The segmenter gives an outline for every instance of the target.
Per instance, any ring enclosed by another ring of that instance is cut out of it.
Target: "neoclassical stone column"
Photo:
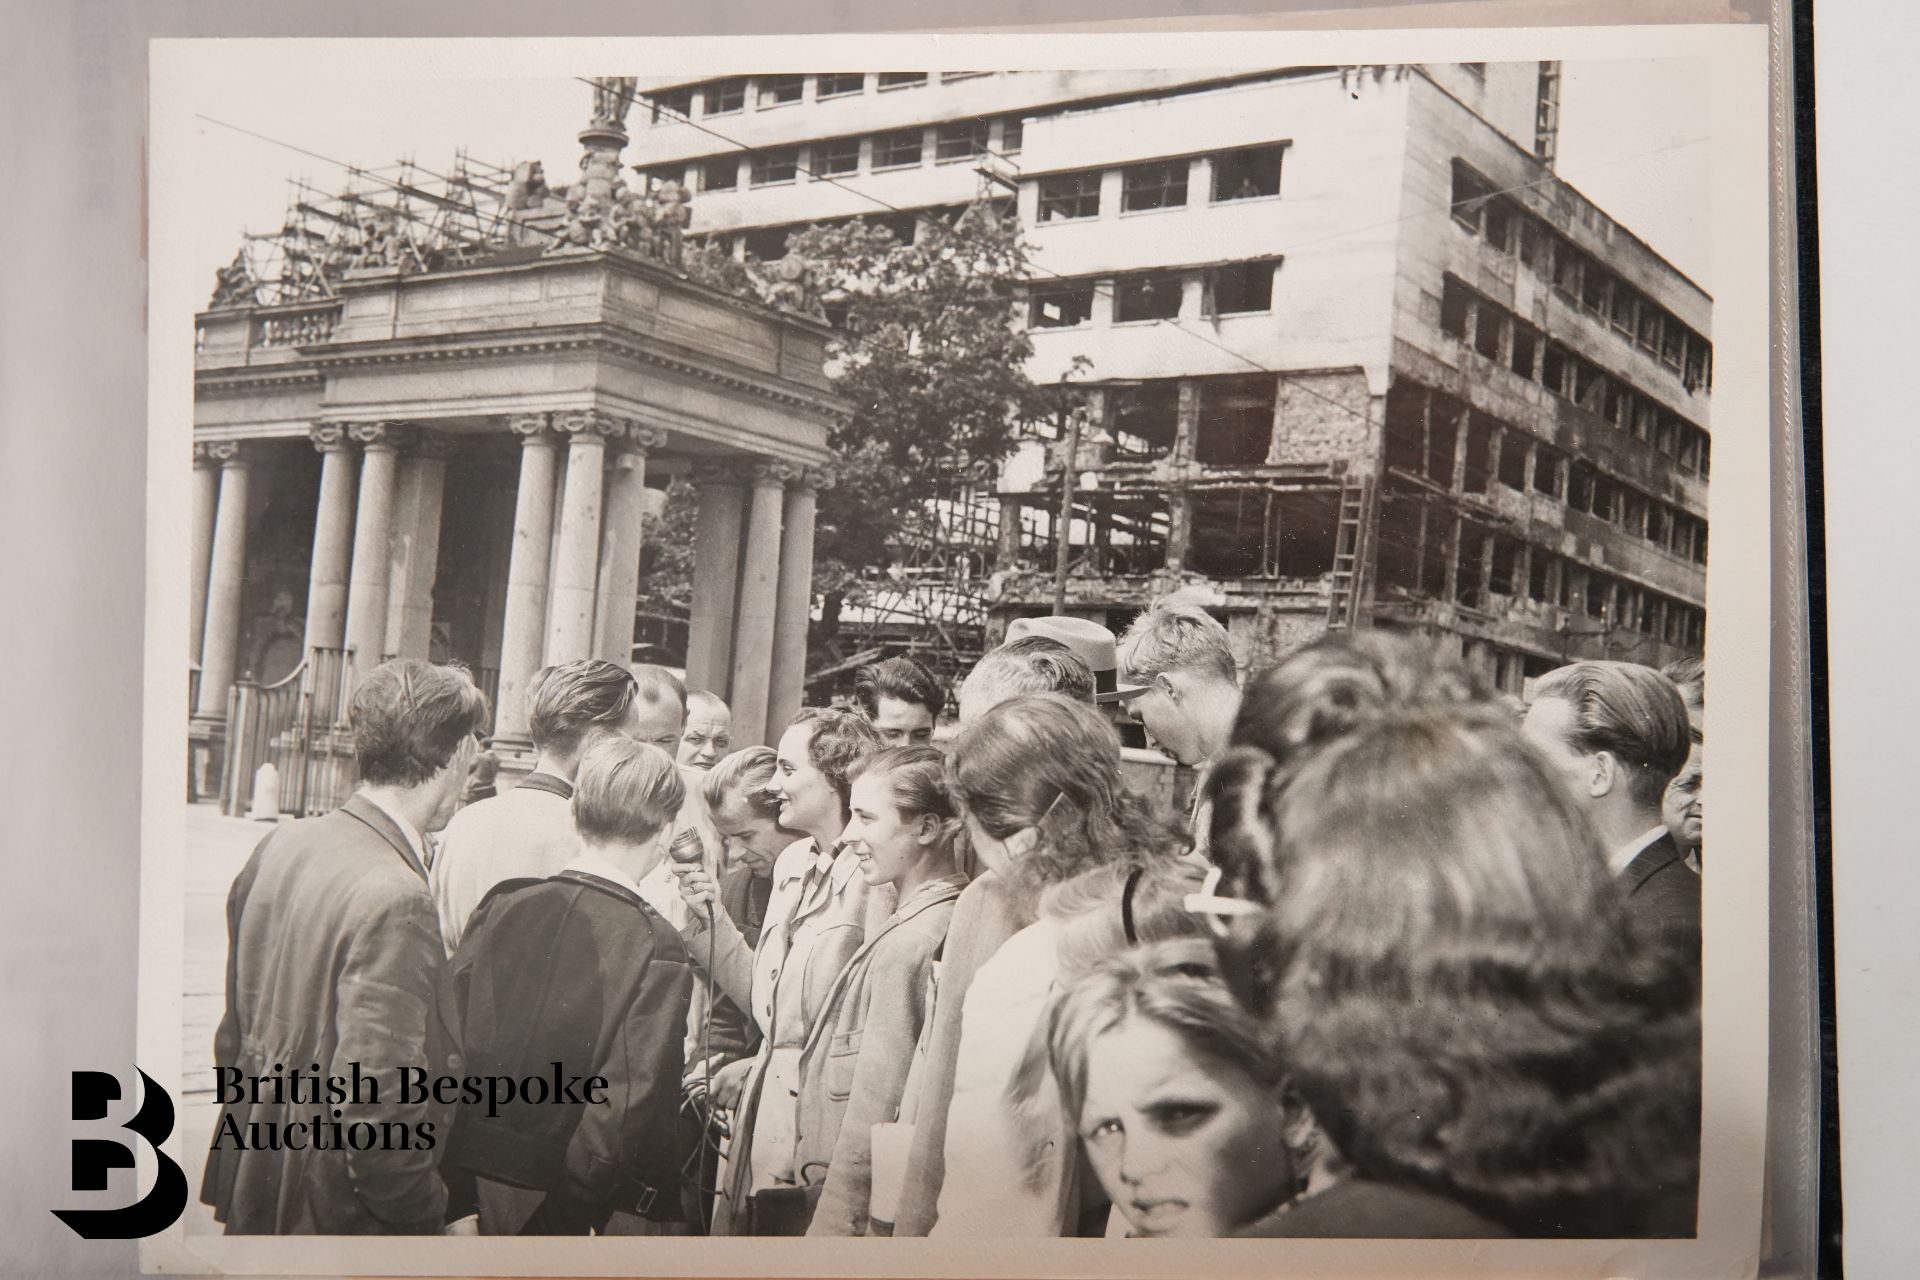
[[[549,603],[545,656],[547,665],[568,662],[591,657],[595,647],[595,613],[605,476],[605,456],[609,440],[624,439],[626,424],[596,409],[555,413],[552,427],[568,440],[568,460],[555,536],[557,541]]]
[[[189,640],[189,655],[196,663],[200,656],[204,635],[208,589],[220,479],[220,467],[204,443],[193,444],[193,484],[191,496],[191,520]]]
[[[687,684],[729,698],[733,647],[733,616],[736,600],[745,498],[739,472],[727,466],[696,466],[692,476],[698,500],[694,578],[691,595],[687,674]],[[747,738],[737,736],[736,740],[745,745]]]
[[[648,452],[665,446],[666,432],[632,423],[626,433],[624,444],[616,447],[607,464],[595,618],[593,656],[625,665],[631,661],[643,536],[644,496]]]
[[[785,495],[773,651],[769,681],[767,724],[768,736],[783,730],[804,703],[811,597],[815,516],[818,491],[832,483],[831,473],[819,468],[808,468],[788,484]]]
[[[241,441],[220,441],[207,445],[209,456],[220,463],[219,488],[211,548],[204,633],[200,655],[201,675],[195,714],[202,719],[221,720],[225,716],[227,695],[235,677],[245,573],[250,466],[252,459]]]
[[[308,435],[323,458],[310,569],[304,647],[338,649],[345,645],[345,622],[356,491],[356,479],[352,444],[345,424],[328,424],[314,427]]]
[[[548,414],[515,417],[510,424],[522,447],[505,605],[495,736],[510,750],[525,748],[528,740],[525,696],[529,680],[542,664],[558,445],[549,428]]]
[[[441,433],[420,430],[410,450],[400,459],[393,521],[385,630],[387,650],[398,656],[425,660],[429,654],[433,587],[436,578],[446,464],[455,449],[453,438]]]
[[[735,624],[730,695],[735,741],[743,746],[767,741],[770,679],[777,608],[785,484],[797,474],[797,469],[782,463],[766,462],[753,466],[745,548]]]
[[[349,688],[381,661],[387,650],[388,588],[399,451],[413,440],[413,429],[399,422],[354,423],[349,435],[363,446],[363,451],[350,571],[345,631],[351,674]]]

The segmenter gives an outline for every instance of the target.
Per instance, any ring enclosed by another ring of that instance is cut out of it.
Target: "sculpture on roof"
[[[762,299],[766,304],[822,320],[826,317],[824,295],[826,291],[823,271],[813,260],[789,251],[781,259],[761,264],[749,263],[748,270]]]
[[[215,289],[209,306],[215,308],[248,305],[256,300],[256,283],[246,257],[246,250],[242,247],[227,266],[217,269]]]
[[[637,77],[597,77],[592,80],[594,95],[592,125],[595,128],[625,133],[625,120],[637,87]]]

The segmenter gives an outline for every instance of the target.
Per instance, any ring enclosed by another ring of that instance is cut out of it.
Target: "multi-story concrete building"
[[[694,192],[695,230],[763,258],[781,255],[787,230],[814,221],[880,215],[910,236],[916,218],[996,191],[1017,202],[1036,266],[1025,303],[1038,382],[1072,377],[1082,408],[1063,439],[1028,441],[1000,477],[994,574],[984,586],[996,623],[1055,606],[1121,628],[1151,597],[1181,588],[1226,620],[1246,663],[1256,665],[1331,626],[1394,626],[1459,637],[1464,652],[1506,690],[1571,657],[1610,656],[1659,663],[1701,648],[1704,629],[1710,298],[1673,266],[1552,173],[1559,68],[1553,62],[1288,69],[1261,72],[821,73],[652,86],[627,157],[653,177],[681,180]],[[1054,579],[1060,531],[1070,551],[1064,588]]]

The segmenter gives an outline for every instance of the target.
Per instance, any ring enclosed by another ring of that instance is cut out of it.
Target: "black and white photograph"
[[[1397,1241],[1354,1262],[1464,1275],[1483,1265],[1706,1265],[1755,1229],[1765,1111],[1766,224],[1763,41],[1614,32],[1419,40],[1415,33],[1078,42],[1005,37],[575,42],[174,42],[155,45],[149,702],[142,1061],[173,1094],[189,1205],[148,1265],[410,1274],[791,1273],[1261,1272],[1331,1241]],[[1714,688],[1716,810],[1706,824],[1707,686]]]

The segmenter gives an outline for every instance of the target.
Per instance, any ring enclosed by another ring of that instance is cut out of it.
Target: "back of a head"
[[[536,678],[528,694],[529,734],[537,750],[569,756],[600,734],[614,731],[624,720],[637,692],[634,678],[625,668],[605,660],[587,659],[545,668]]]
[[[575,826],[583,840],[592,843],[640,844],[658,835],[685,801],[684,785],[672,758],[657,747],[610,734],[590,746],[580,761],[572,804]]]
[[[364,782],[378,786],[413,786],[425,782],[449,763],[463,741],[481,732],[486,720],[486,700],[464,667],[432,664],[416,659],[394,659],[376,666],[361,682],[353,695],[348,718],[360,773]]]
[[[1236,678],[1236,666],[1226,628],[1197,604],[1165,599],[1155,602],[1133,622],[1119,642],[1118,655],[1121,668],[1132,681],[1145,682],[1167,671],[1188,671],[1232,683]]]
[[[777,768],[777,754],[772,747],[755,745],[734,751],[714,764],[701,781],[701,795],[709,812],[716,813],[731,803],[742,803],[753,817],[768,820],[776,820],[781,804],[767,792]]]
[[[970,721],[999,703],[1021,694],[1054,693],[1093,706],[1095,697],[1095,677],[1090,667],[1066,645],[1047,637],[1028,635],[986,653],[964,680],[960,691],[962,718]]]
[[[637,697],[648,704],[677,704],[683,718],[688,708],[689,694],[685,683],[670,670],[656,664],[635,664],[629,670],[635,685]]]
[[[879,717],[879,699],[884,698],[924,707],[936,720],[945,708],[947,691],[931,670],[917,660],[903,655],[890,658],[862,667],[856,672],[853,693],[855,704],[871,719]]]
[[[1269,1043],[1337,1146],[1364,1178],[1428,1187],[1527,1234],[1547,1230],[1614,1234],[1650,1211],[1652,1190],[1683,1185],[1690,1160],[1687,1123],[1698,1094],[1695,994],[1686,976],[1640,940],[1606,869],[1603,846],[1584,812],[1511,717],[1488,705],[1461,703],[1351,711],[1346,729],[1293,767],[1242,787],[1214,819],[1215,851],[1267,869],[1253,893],[1265,914],[1236,924],[1218,950],[1236,993],[1263,1021]]]
[[[1127,857],[1177,851],[1181,837],[1149,818],[1140,802],[1125,790],[1121,775],[1121,743],[1110,721],[1091,706],[1054,694],[1026,694],[999,703],[962,729],[952,748],[950,768],[958,801],[989,835],[1002,840],[1027,827],[1038,830],[1041,847],[1021,860],[1020,869],[1039,886],[1056,882],[1099,864]]]
[[[1617,661],[1584,661],[1560,667],[1539,678],[1533,689],[1534,701],[1550,698],[1566,701],[1574,710],[1571,745],[1583,752],[1609,751],[1624,767],[1629,795],[1639,806],[1657,810],[1669,782],[1684,765],[1692,742],[1685,703],[1674,682],[1655,668]]]

